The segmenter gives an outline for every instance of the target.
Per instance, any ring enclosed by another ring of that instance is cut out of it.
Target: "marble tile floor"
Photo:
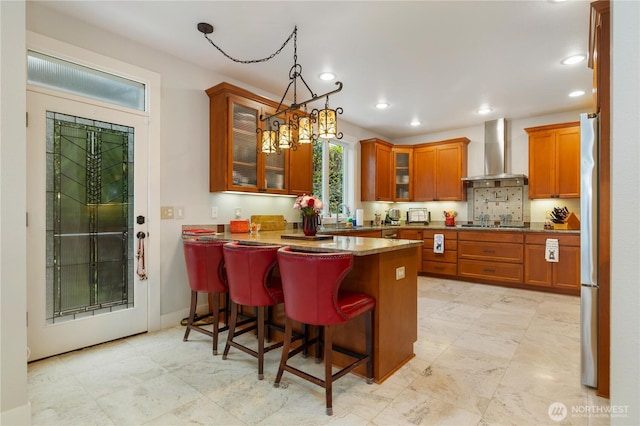
[[[364,379],[349,374],[334,383],[333,398],[334,416],[325,416],[323,389],[285,372],[280,388],[272,387],[281,351],[266,353],[265,380],[257,381],[257,360],[232,348],[227,360],[212,356],[210,338],[192,331],[189,342],[182,342],[184,328],[180,326],[128,338],[30,363],[28,367],[28,391],[31,404],[33,425],[323,425],[327,424],[350,425],[608,425],[610,420],[603,412],[608,406],[608,400],[597,397],[592,389],[581,386],[579,378],[579,298],[419,276],[418,289],[418,340],[415,345],[415,357],[384,383],[367,385]],[[297,358],[307,368],[322,368],[310,359]],[[561,407],[565,405],[566,417],[552,417],[554,408]],[[223,333],[219,347],[221,354],[227,333]]]

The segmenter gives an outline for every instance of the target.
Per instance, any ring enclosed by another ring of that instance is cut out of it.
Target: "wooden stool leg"
[[[372,385],[373,381],[373,317],[373,311],[367,311],[365,320],[366,352],[368,359],[366,365],[367,383]]]
[[[324,326],[317,326],[317,337],[315,353],[315,360],[316,364],[321,362],[323,357],[322,350],[321,350],[323,345],[324,337]]]
[[[210,296],[214,296],[212,300],[212,305],[213,327],[213,355],[218,355],[218,350],[217,352],[218,344],[219,323],[220,301],[220,294],[210,294]]]
[[[186,328],[185,334],[183,338],[183,341],[187,341],[191,328],[191,326],[194,321],[197,305],[197,292],[192,290],[191,293],[191,299],[190,312],[188,322]]]
[[[265,329],[265,307],[261,306],[257,308],[258,313],[257,320],[258,344],[258,376],[259,380],[263,380],[264,376],[263,371],[264,367],[264,363]]]
[[[228,331],[227,340],[223,354],[222,358],[224,361],[227,357],[230,347],[230,343],[234,336],[235,332],[236,325],[237,319],[238,306],[235,302],[231,302],[231,318]]]
[[[279,387],[280,382],[284,371],[284,368],[288,360],[289,356],[291,342],[292,336],[292,328],[293,321],[287,317],[285,320],[285,331],[282,351],[281,358],[278,371],[274,383],[274,387]]]
[[[210,313],[213,313],[214,311],[214,298],[219,296],[217,294],[209,293],[208,296],[208,309]]]
[[[324,326],[324,351],[325,373],[325,382],[326,404],[326,415],[333,415],[332,406],[332,326]]]

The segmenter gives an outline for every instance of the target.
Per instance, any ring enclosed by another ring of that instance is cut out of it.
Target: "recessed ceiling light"
[[[389,107],[389,104],[385,102],[380,102],[376,104],[376,108],[379,109],[385,109]]]
[[[482,115],[488,114],[493,111],[493,109],[489,107],[481,107],[475,112]]]
[[[414,126],[418,126],[422,123],[418,120],[412,120],[410,123],[410,125],[416,127]]]
[[[585,91],[581,90],[577,90],[572,92],[567,96],[572,97],[579,97],[584,95],[585,93]]]
[[[562,61],[560,62],[564,65],[571,65],[583,62],[586,58],[586,54],[575,54],[577,55],[573,55],[566,58]]]
[[[336,75],[334,73],[330,72],[324,72],[319,75],[319,78],[326,81],[330,81],[335,79],[336,77]]]

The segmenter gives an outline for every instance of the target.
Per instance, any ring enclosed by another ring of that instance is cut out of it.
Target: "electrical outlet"
[[[218,219],[218,208],[217,206],[213,206],[212,208],[211,206],[211,218],[214,219]]]
[[[177,206],[175,207],[174,208],[174,213],[175,219],[184,219],[185,210],[183,206]]]
[[[173,219],[174,217],[174,210],[172,206],[162,206],[161,209],[161,219]]]
[[[401,267],[397,267],[396,270],[396,280],[400,280],[405,278],[405,267],[403,266]]]

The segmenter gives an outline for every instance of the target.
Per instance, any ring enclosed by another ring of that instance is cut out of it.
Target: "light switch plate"
[[[162,206],[161,209],[161,219],[173,219],[174,217],[174,210],[172,206]]]
[[[175,206],[174,209],[174,215],[175,219],[184,219],[185,211],[184,207],[182,206]]]
[[[396,280],[400,280],[405,278],[405,267],[403,266],[401,267],[397,267],[396,270]]]

